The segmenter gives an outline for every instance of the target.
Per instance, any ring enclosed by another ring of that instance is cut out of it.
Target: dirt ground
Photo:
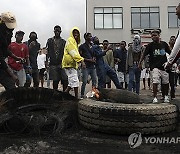
[[[179,143],[163,144],[146,144],[143,137],[173,137],[175,138],[180,137],[180,125],[175,131],[168,133],[160,134],[148,136],[142,136],[143,140],[141,145],[136,148],[130,148],[128,141],[128,136],[112,135],[101,133],[90,131],[81,126],[76,129],[67,131],[57,136],[48,135],[44,136],[38,136],[40,135],[34,136],[26,135],[26,136],[18,134],[14,135],[0,135],[0,154],[27,154],[31,153],[34,154],[38,153],[43,154],[61,154],[77,153],[94,154],[99,153],[97,154],[105,153],[103,154],[129,153],[156,153],[171,154],[175,153],[180,154],[180,148]],[[152,94],[151,90],[141,90],[140,98],[142,102],[146,103],[150,103],[152,100]],[[170,102],[179,106],[180,102],[180,85],[176,90],[176,99]],[[157,97],[160,98],[160,93]]]

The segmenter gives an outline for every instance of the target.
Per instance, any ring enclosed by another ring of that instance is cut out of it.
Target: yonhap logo
[[[159,137],[146,137],[142,138],[142,136],[140,132],[135,133],[131,134],[128,138],[128,142],[130,146],[130,148],[135,148],[141,145],[144,140],[144,144],[179,144],[180,142],[180,137],[161,137],[163,136]]]
[[[131,134],[128,138],[128,142],[130,146],[130,148],[135,148],[141,145],[142,141],[142,137],[140,132],[135,133]]]

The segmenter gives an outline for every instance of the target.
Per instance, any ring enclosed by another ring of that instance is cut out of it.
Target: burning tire
[[[79,119],[81,124],[85,127],[92,130],[109,133],[116,134],[129,134],[137,132],[141,132],[143,134],[151,134],[162,133],[174,130],[176,127],[178,114],[176,106],[171,104],[128,104],[114,103],[99,101],[97,101],[89,99],[84,99],[79,102],[78,107]]]
[[[121,89],[110,89],[106,88],[108,89],[101,89],[100,94],[100,98],[102,98],[111,102],[116,103],[132,104],[140,104],[140,98],[138,94],[125,90]]]

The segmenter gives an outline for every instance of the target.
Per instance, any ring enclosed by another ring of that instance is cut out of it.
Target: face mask
[[[117,50],[121,48],[120,47],[116,47]]]

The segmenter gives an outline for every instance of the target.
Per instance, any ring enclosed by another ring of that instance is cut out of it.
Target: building
[[[177,35],[178,26],[180,23],[175,13],[176,7],[179,3],[179,0],[86,0],[87,4],[86,13],[87,11],[86,18],[86,30],[94,35],[98,36],[101,43],[104,39],[108,39],[112,43],[117,43],[121,41],[121,40],[125,40],[127,43],[132,42],[132,39],[135,34],[140,34],[142,38],[142,42],[146,43],[151,41],[150,32],[154,29],[159,29],[161,32],[161,39],[168,42],[171,35]]]

